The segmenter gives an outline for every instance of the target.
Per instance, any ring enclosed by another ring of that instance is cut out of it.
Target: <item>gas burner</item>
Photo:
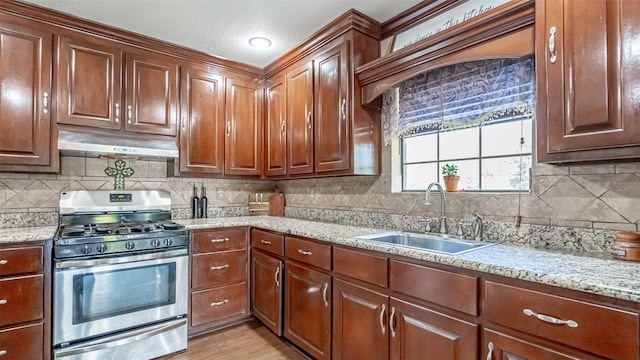
[[[63,227],[61,236],[66,237],[74,237],[81,236],[85,235],[85,226],[83,225],[75,225],[68,228],[64,228]]]
[[[93,228],[96,234],[101,235],[111,234],[112,233],[112,229],[110,226],[106,225],[94,225]]]
[[[177,224],[173,222],[162,222],[157,225],[159,226],[164,230],[175,230],[183,228],[185,226]]]

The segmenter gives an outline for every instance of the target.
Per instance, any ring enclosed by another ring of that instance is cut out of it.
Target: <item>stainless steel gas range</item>
[[[54,240],[53,259],[53,332],[54,358],[69,360],[120,359],[150,359],[184,349],[187,345],[188,271],[188,231],[182,226],[171,221],[171,195],[164,191],[67,191],[60,195],[60,224]]]

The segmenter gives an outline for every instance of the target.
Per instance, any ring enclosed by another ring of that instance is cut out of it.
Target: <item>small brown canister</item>
[[[625,260],[634,261],[640,261],[640,233],[628,231],[617,231],[615,234],[615,240],[612,247],[612,254],[614,258]]]

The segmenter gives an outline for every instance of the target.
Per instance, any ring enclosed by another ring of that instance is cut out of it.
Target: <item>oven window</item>
[[[154,308],[174,304],[176,300],[176,263],[164,264],[101,272],[97,272],[78,275],[73,276],[74,297],[73,302],[73,325]]]

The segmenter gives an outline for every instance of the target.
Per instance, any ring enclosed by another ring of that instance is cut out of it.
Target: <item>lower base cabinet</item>
[[[540,345],[531,343],[493,330],[485,329],[483,334],[485,346],[482,359],[493,360],[571,360],[600,359],[595,357],[589,357],[584,355],[578,356],[574,356],[565,354]]]
[[[331,278],[328,274],[287,262],[285,266],[285,295],[284,308],[286,309],[284,319],[284,337],[305,351],[315,359],[331,359]]]
[[[251,259],[251,290],[252,297],[251,306],[252,314],[264,324],[268,328],[278,336],[282,336],[282,294],[283,262],[276,258],[262,253],[253,249]]]

